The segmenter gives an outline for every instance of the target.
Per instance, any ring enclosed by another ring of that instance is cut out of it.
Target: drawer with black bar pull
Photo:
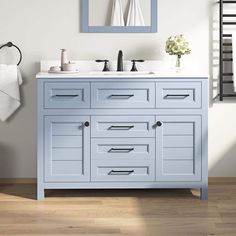
[[[147,160],[155,159],[155,138],[109,138],[111,139],[105,138],[92,138],[91,141],[91,160],[95,159],[102,160],[121,160],[122,164],[124,159],[125,161],[131,160],[135,163],[139,160]]]
[[[91,91],[92,97],[91,104],[92,108],[111,108],[116,109],[137,108],[155,108],[155,83],[151,83],[119,82],[111,82],[103,83],[91,83]]]
[[[136,163],[124,162],[123,164],[119,161],[115,161],[110,161],[105,162],[99,161],[93,161],[92,164],[91,171],[92,169],[91,176],[91,180],[94,182],[119,182],[123,181],[128,182],[134,182],[138,181],[142,182],[149,181],[155,181],[155,171],[154,162],[138,161]]]
[[[72,109],[85,108],[90,108],[90,84],[88,83],[82,83],[72,82],[68,83],[64,82],[59,82],[55,83],[51,82],[46,82],[44,85],[44,108],[55,109],[69,109],[74,108]]]
[[[190,108],[197,109],[201,108],[202,104],[202,99],[201,101],[202,96],[201,91],[201,82],[189,82],[185,81],[187,82],[157,82],[156,85],[156,104],[157,108],[161,108],[165,109],[172,108]]]
[[[112,137],[119,137],[123,138],[130,137],[134,137],[138,138],[139,137],[143,138],[147,137],[151,137],[155,138],[155,126],[154,128],[155,120],[155,116],[92,116],[91,119],[91,137],[105,137],[103,138]]]

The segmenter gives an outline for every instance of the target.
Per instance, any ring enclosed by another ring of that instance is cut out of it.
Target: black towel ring
[[[0,45],[0,50],[5,47],[14,47],[19,51],[20,57],[19,61],[17,65],[21,65],[20,64],[22,60],[22,53],[20,49],[18,48],[20,47],[18,47],[11,42],[9,42],[5,44],[1,46]]]

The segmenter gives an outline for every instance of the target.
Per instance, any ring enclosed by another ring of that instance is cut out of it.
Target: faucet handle
[[[137,67],[136,66],[136,62],[141,62],[139,63],[144,62],[146,61],[141,59],[137,60],[135,59],[130,61],[134,64],[132,64],[132,68],[131,71],[133,72],[138,71]]]
[[[110,71],[108,65],[109,60],[97,60],[95,61],[99,63],[104,62],[104,65],[103,72]]]

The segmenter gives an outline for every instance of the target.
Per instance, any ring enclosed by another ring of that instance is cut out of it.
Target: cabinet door
[[[201,163],[202,159],[201,148],[201,116],[157,116],[156,141],[157,146],[156,150],[157,154],[156,156],[157,160],[156,165],[157,181],[201,181]]]
[[[45,182],[81,182],[90,180],[90,127],[87,127],[83,124],[87,121],[90,121],[90,117],[82,116],[45,116],[45,131],[44,133],[45,137],[45,141],[44,145],[45,149]]]

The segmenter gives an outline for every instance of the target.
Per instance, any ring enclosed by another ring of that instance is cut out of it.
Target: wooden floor
[[[43,203],[35,200],[36,186],[32,184],[0,185],[0,235],[97,235],[101,236],[105,235],[118,236],[145,236],[200,236],[213,235],[236,236],[236,183],[215,183],[210,185],[209,201],[202,201],[197,198],[198,191],[194,190],[195,197],[188,190],[101,190],[97,191],[93,190],[60,190],[48,191],[46,199]]]

